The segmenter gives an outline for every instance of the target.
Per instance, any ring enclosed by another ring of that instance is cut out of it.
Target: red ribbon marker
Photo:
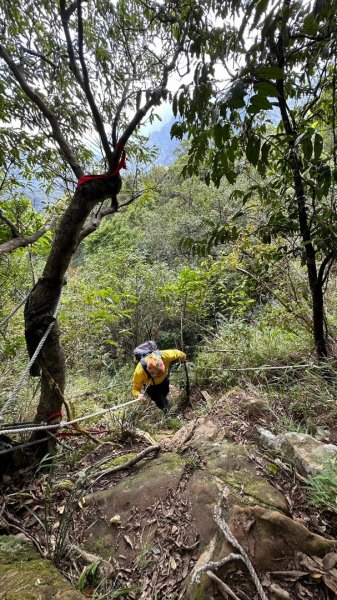
[[[49,422],[56,419],[57,418],[62,417],[62,413],[60,412],[55,412],[57,413],[50,414],[47,418],[47,422]]]
[[[87,182],[92,180],[103,179],[109,179],[117,175],[122,168],[125,169],[127,168],[126,163],[126,154],[124,149],[124,145],[118,142],[115,148],[123,148],[120,160],[116,168],[113,173],[109,174],[93,175],[87,175],[82,177],[78,180],[76,190],[83,184]]]

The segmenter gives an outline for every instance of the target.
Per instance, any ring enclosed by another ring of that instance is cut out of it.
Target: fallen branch
[[[121,470],[127,469],[136,464],[149,454],[153,452],[155,453],[160,452],[161,446],[157,444],[144,449],[134,457],[125,463],[120,465],[117,465],[103,472],[95,479],[93,483],[95,483],[105,476],[109,474],[117,472]]]
[[[216,582],[221,591],[222,591],[226,594],[224,596],[226,599],[228,595],[229,596],[234,600],[240,600],[238,596],[231,590],[231,588],[220,579],[211,571],[206,571],[206,573],[210,578]]]
[[[197,539],[193,544],[189,545],[181,544],[176,541],[173,537],[168,537],[167,539],[172,543],[180,550],[192,551],[193,550],[199,545],[200,541],[200,539]]]
[[[149,433],[140,429],[136,428],[134,432],[135,439],[136,438],[141,439],[146,441],[152,445],[156,445],[156,442]]]

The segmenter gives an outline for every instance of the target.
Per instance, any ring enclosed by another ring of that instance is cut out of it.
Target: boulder
[[[173,496],[184,470],[185,462],[178,454],[168,453],[160,457],[143,464],[138,464],[135,469],[136,473],[124,478],[113,487],[89,495],[84,498],[84,505],[90,508],[90,516],[95,514],[94,509],[98,509],[101,516],[89,530],[89,535],[86,536],[86,547],[91,551],[99,554],[106,558],[119,555],[128,556],[128,560],[132,561],[141,547],[140,532],[136,530],[126,537],[120,534],[131,520],[138,521],[140,515],[145,513],[148,508],[163,500],[168,494]],[[117,526],[112,521],[118,514],[119,520]],[[153,536],[149,534],[145,543],[149,544]],[[99,548],[96,546],[99,539]]]
[[[80,600],[84,598],[82,594],[74,589],[49,560],[42,558],[30,544],[13,536],[0,536],[0,600]]]
[[[288,432],[280,436],[277,436],[281,450],[287,458],[293,462],[295,466],[302,475],[309,477],[317,474],[322,471],[324,463],[332,459],[336,460],[337,456],[337,446],[330,444],[325,444],[307,434],[294,432]]]
[[[325,462],[337,459],[337,446],[332,444],[326,444],[308,434],[295,432],[289,432],[275,436],[270,432],[260,427],[258,428],[261,444],[268,449],[273,449],[283,454],[296,468],[300,474],[306,477],[310,477],[316,475],[322,471]]]
[[[201,448],[201,452],[205,443],[222,443],[225,438],[225,434],[211,418],[207,417],[197,417],[189,422],[175,433],[173,437],[166,441],[165,447],[174,451],[184,450],[189,446],[196,449]]]
[[[259,573],[290,568],[299,552],[321,556],[336,547],[336,542],[313,534],[300,523],[289,518],[288,504],[283,494],[261,475],[254,460],[254,446],[236,444],[226,440],[224,430],[216,423],[216,416],[209,415],[191,420],[170,439],[166,438],[166,447],[171,450],[149,461],[138,464],[133,471],[109,489],[91,494],[85,498],[88,523],[85,544],[95,553],[112,560],[119,575],[121,587],[138,585],[142,591],[141,600],[152,597],[154,588],[160,597],[173,597],[181,595],[188,600],[196,600],[213,597],[214,584],[205,573],[197,580],[191,580],[190,574],[207,562],[220,560],[232,552],[233,548],[215,522],[214,509],[225,491],[225,503],[222,514],[231,531],[248,554],[252,563]],[[320,442],[303,434],[287,434],[275,436],[266,430],[259,430],[269,445],[282,451],[299,440],[305,445],[309,438],[315,442],[315,450],[321,447]],[[217,574],[225,579],[229,575],[225,567]],[[249,577],[246,590],[251,593],[251,581]],[[289,459],[294,460],[295,452]]]
[[[163,596],[174,597],[174,593],[188,583],[188,577],[197,558],[210,547],[212,539],[216,540],[215,551],[219,556],[231,550],[225,543],[214,520],[213,511],[225,486],[230,490],[229,505],[255,506],[257,502],[265,508],[287,512],[288,506],[284,496],[267,481],[257,473],[255,464],[249,457],[250,447],[246,448],[233,443],[214,441],[223,438],[222,432],[215,433],[215,424],[203,419],[184,431],[180,439],[186,439],[186,433],[191,436],[188,444],[193,453],[197,449],[202,463],[194,463],[189,455],[183,456],[169,452],[138,467],[137,471],[117,483],[110,489],[94,493],[85,498],[89,519],[85,547],[105,558],[113,557],[118,571],[127,564],[131,574],[125,585],[132,585],[138,580],[146,598],[151,597],[149,579],[156,578],[158,589]],[[210,583],[206,575],[200,582],[192,587],[186,598],[209,597],[206,592]]]

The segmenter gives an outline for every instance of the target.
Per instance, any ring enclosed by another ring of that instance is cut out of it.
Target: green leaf
[[[322,152],[323,146],[323,139],[321,135],[317,133],[316,133],[314,137],[314,156],[316,160],[320,158]]]
[[[245,107],[245,102],[243,97],[239,96],[235,96],[232,100],[231,103],[231,107],[236,109]]]
[[[265,79],[283,79],[284,75],[284,73],[282,69],[277,66],[262,66],[257,68],[256,72],[256,76]]]
[[[217,122],[213,129],[213,135],[215,143],[215,144],[219,149],[223,146],[222,131],[223,129],[221,124]]]
[[[220,115],[224,118],[226,118],[228,105],[226,104],[228,103],[221,103],[219,109],[220,107]]]
[[[268,142],[264,142],[261,149],[261,160],[266,166],[268,162],[268,157],[270,149],[270,145]]]
[[[322,197],[323,196],[327,196],[328,193],[330,189],[331,183],[331,170],[330,168],[327,164],[324,168],[321,178],[321,191],[320,189]]]
[[[178,107],[177,96],[175,95],[173,99],[172,106],[172,111],[174,116],[176,117],[178,109]]]
[[[225,176],[228,182],[232,185],[235,183],[237,175],[236,174],[232,169],[229,169],[225,171]]]
[[[250,99],[250,105],[248,109],[249,113],[251,108],[254,112],[254,114],[259,111],[262,110],[268,110],[272,109],[272,105],[269,100],[265,96],[259,94],[252,96]]]
[[[255,14],[252,26],[250,30],[254,29],[259,22],[261,16],[263,12],[265,12],[268,6],[269,0],[258,0],[255,10]]]
[[[172,125],[170,133],[171,138],[175,137],[181,140],[183,138],[184,132],[184,127],[182,123],[176,122]]]
[[[182,115],[184,114],[185,98],[184,93],[181,93],[178,100],[179,113]]]
[[[304,156],[307,160],[310,160],[312,156],[313,148],[311,137],[307,136],[306,136],[302,138],[301,143],[302,149]]]
[[[222,139],[223,141],[227,141],[230,139],[231,127],[229,123],[225,123],[222,127]]]
[[[303,25],[303,30],[305,34],[310,36],[314,36],[317,34],[319,26],[313,14],[309,14],[304,18]]]
[[[264,95],[268,97],[278,97],[279,93],[275,85],[268,81],[261,81],[263,82],[258,82],[253,85],[255,89],[260,95]]]
[[[228,102],[231,108],[243,108],[245,105],[244,97],[247,93],[243,82],[239,80],[234,83],[231,88],[229,92],[228,98]]]
[[[259,158],[261,142],[260,138],[258,138],[255,136],[250,136],[248,139],[247,145],[245,150],[246,156],[249,162],[255,166],[257,165]]]

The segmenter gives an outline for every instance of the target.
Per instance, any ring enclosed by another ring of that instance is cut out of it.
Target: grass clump
[[[309,495],[309,501],[312,505],[321,507],[332,512],[337,514],[337,466],[335,460],[331,460],[324,463],[321,473],[317,474],[306,481],[306,483]]]
[[[268,381],[270,377],[275,375],[276,371],[261,368],[268,366],[274,367],[296,365],[310,360],[311,341],[308,332],[304,331],[297,332],[284,326],[269,323],[267,319],[261,318],[253,323],[238,320],[223,324],[216,335],[207,343],[197,357],[195,365],[195,379],[197,384],[202,384],[210,380],[219,384],[225,383],[230,386],[241,385],[250,381],[256,383],[260,381]]]

